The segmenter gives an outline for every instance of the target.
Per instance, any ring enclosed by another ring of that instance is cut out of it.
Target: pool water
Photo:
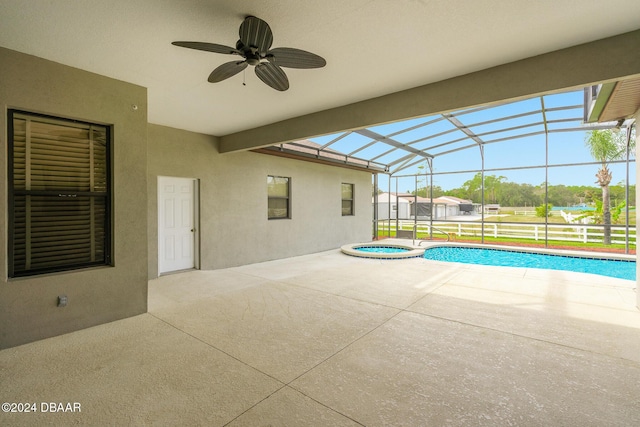
[[[381,246],[360,246],[358,247],[354,247],[355,250],[363,252],[372,253],[384,253],[388,254],[393,253],[402,253],[410,250],[406,248],[397,247]]]
[[[636,261],[614,260],[545,254],[540,254],[496,249],[449,247],[437,247],[425,250],[424,259],[443,261],[499,266],[534,268],[560,270],[588,273],[636,281]]]

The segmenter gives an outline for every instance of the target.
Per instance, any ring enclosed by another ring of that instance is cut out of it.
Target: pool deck
[[[367,426],[396,425],[419,426],[556,426],[640,426],[640,312],[636,307],[635,282],[581,273],[447,263],[422,259],[378,260],[346,256],[337,249],[316,254],[214,271],[192,271],[167,275],[149,282],[149,313],[0,352],[0,401],[5,402],[36,402],[81,403],[81,413],[0,413],[0,425],[48,425]]]

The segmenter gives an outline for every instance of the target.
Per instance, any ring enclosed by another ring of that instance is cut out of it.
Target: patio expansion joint
[[[279,281],[273,281],[278,283],[297,288],[320,293],[350,300],[358,302],[402,311],[411,306],[430,294],[433,293],[442,287],[448,285],[450,280],[442,283],[441,284],[430,289],[423,295],[416,297],[416,299],[407,304],[402,307],[373,301],[344,294],[337,292],[332,292],[302,285],[291,281],[283,280]]]
[[[635,366],[640,370],[640,362],[609,354],[595,351],[570,345],[530,336],[506,331],[502,329],[494,328],[439,316],[413,311],[408,309],[401,311],[408,313],[454,323],[461,325],[483,330],[495,332],[506,335],[532,341],[549,344],[550,345],[568,349],[577,352],[595,355],[606,358],[618,360]]]
[[[232,423],[243,415],[282,390],[286,388],[290,389],[302,395],[327,409],[339,415],[348,419],[361,426],[366,426],[349,416],[345,414],[340,412],[333,408],[298,390],[292,387],[288,384],[283,385],[279,388],[266,396],[262,399],[235,417],[223,426],[227,426]]]
[[[604,289],[616,291],[616,295],[624,302],[628,300],[620,293],[622,292],[631,290],[634,291],[635,287],[633,289],[619,285],[583,285],[577,284],[577,286],[582,286],[586,288]],[[609,310],[613,308],[606,305],[595,304],[586,302],[571,301],[563,301],[564,304],[572,304]],[[478,290],[479,287],[453,282],[453,279],[446,282],[444,285],[474,290]],[[513,295],[517,296],[522,294],[517,292],[513,292],[505,290],[492,289],[487,291],[498,294],[505,295]],[[623,312],[638,313],[640,310],[638,307],[630,306],[627,308],[615,308]],[[551,307],[549,307],[552,311],[561,313],[564,309],[558,309]],[[546,299],[543,297],[538,297],[542,300]],[[421,299],[429,295],[428,294],[420,298]],[[442,287],[441,286],[434,290],[434,291]],[[572,286],[576,286],[576,284],[572,284]]]
[[[250,406],[245,410],[223,425],[228,425],[249,411],[279,392],[285,388],[289,388],[297,392],[330,410],[354,422],[359,425],[364,425],[345,414],[341,413],[297,389],[289,385],[294,381],[309,372],[332,357],[353,343],[350,343],[335,353],[306,371],[289,382],[285,383],[269,374],[253,366],[233,355],[190,333],[185,331],[169,322],[152,313],[147,313],[155,319],[194,339],[210,348],[220,352],[242,364],[266,376],[280,384],[278,388]],[[389,319],[387,321],[353,341],[354,342],[386,323]]]
[[[345,414],[342,413],[307,394],[291,385],[294,382],[305,375],[311,372],[320,366],[326,363],[347,349],[382,327],[403,312],[404,310],[393,307],[388,307],[399,311],[386,319],[378,325],[364,333],[339,349],[335,351],[335,352],[294,378],[281,388],[278,391],[285,387],[288,387],[319,404],[345,417],[359,425],[364,426],[362,423]],[[349,299],[356,300],[352,298],[344,297]],[[384,306],[380,304],[374,304],[378,305]]]
[[[379,324],[374,324],[357,336],[288,382],[284,382],[266,373],[246,362],[189,333],[154,315],[154,317],[183,333],[203,343],[213,349],[217,350],[248,367],[272,379],[276,380],[279,385],[273,392],[269,393],[236,416],[226,424],[231,423],[267,400],[286,389],[290,389],[323,407],[350,420],[359,425],[364,425],[347,415],[340,412],[295,387],[294,382],[330,361],[357,343],[381,328],[400,315],[404,313],[437,319],[470,327],[479,330],[493,331],[505,335],[534,342],[548,343],[554,346],[568,349],[578,354],[593,355],[621,361],[640,370],[640,363],[629,359],[561,343],[533,337],[500,329],[448,318],[441,316],[414,311],[410,308],[415,304],[443,287],[454,285],[452,277],[443,282],[438,286],[430,289],[409,304],[402,307],[394,306],[338,293],[305,286],[296,282],[295,276],[277,279],[236,271],[235,273],[248,277],[258,278],[267,283],[278,284],[311,291],[315,293],[329,295],[375,306],[384,307],[396,310],[394,314],[388,313],[389,317],[379,320]]]
[[[399,315],[404,312],[413,314],[452,322],[481,329],[493,331],[512,336],[550,344],[570,349],[581,352],[599,355],[632,363],[640,367],[640,363],[634,361],[626,358],[613,356],[609,354],[594,351],[556,342],[510,332],[496,328],[492,328],[477,324],[470,323],[435,315],[418,312],[410,309],[414,304],[434,293],[441,288],[449,286],[453,286],[468,287],[468,286],[452,283],[460,272],[438,286],[431,289],[426,293],[419,297],[404,308],[400,308],[395,306],[373,302],[358,298],[319,290],[310,288],[288,281],[282,281],[278,282],[291,286],[298,287],[305,289],[310,289],[319,292],[364,303],[395,309],[400,311],[375,328],[364,334],[345,346],[298,377],[302,376],[319,366],[346,349],[353,344],[373,332]],[[613,286],[607,285],[602,287],[624,290],[629,289],[624,287],[616,285]],[[637,311],[637,309],[629,309],[623,311],[633,312]],[[506,294],[513,294],[513,293],[505,291],[497,291]],[[592,305],[596,307],[601,307],[600,305],[586,304],[582,305]]]
[[[148,312],[149,315],[161,322],[162,322],[180,332],[200,342],[210,348],[220,352],[227,356],[248,367],[276,381],[282,385],[278,390],[282,389],[284,387],[285,383],[269,374],[264,372],[233,355],[198,337],[180,328],[166,320],[152,313]]]

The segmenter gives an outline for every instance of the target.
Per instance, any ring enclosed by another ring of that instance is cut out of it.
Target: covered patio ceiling
[[[308,159],[369,170],[376,173],[386,173],[392,175],[416,173],[418,165],[431,164],[434,159],[464,150],[476,150],[480,156],[483,147],[489,144],[511,141],[516,142],[527,138],[558,133],[627,127],[634,123],[632,119],[590,123],[586,122],[589,105],[588,93],[593,90],[589,88],[538,96],[523,100],[461,110],[327,135],[323,137],[281,144],[259,150],[265,153],[304,157]]]
[[[151,123],[220,137],[220,153],[245,150],[399,120],[517,98],[639,74],[637,52],[640,35],[640,3],[636,0],[590,0],[524,1],[485,0],[458,2],[415,0],[368,0],[305,2],[290,0],[185,0],[181,1],[155,0],[82,0],[30,1],[0,0],[0,46],[138,85],[148,89],[148,108],[137,110]],[[207,83],[207,76],[215,68],[235,57],[180,48],[170,43],[179,39],[235,45],[242,20],[248,15],[258,16],[270,25],[274,35],[273,47],[293,47],[316,53],[327,60],[326,68],[308,70],[286,69],[292,87],[285,92],[278,92],[261,83],[251,70],[215,84]],[[469,78],[483,69],[489,72]],[[590,59],[590,67],[580,63]]]

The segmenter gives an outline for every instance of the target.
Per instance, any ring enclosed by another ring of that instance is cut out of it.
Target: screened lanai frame
[[[434,177],[456,174],[480,173],[482,178],[481,205],[485,206],[484,187],[486,175],[493,172],[539,169],[544,171],[545,206],[548,200],[549,172],[557,168],[580,166],[599,166],[599,162],[589,159],[574,162],[550,163],[549,153],[550,137],[562,133],[609,129],[624,129],[629,137],[627,141],[627,152],[624,160],[612,161],[610,165],[622,165],[626,168],[625,187],[625,201],[629,200],[630,163],[635,163],[634,153],[629,151],[632,120],[601,123],[587,123],[589,99],[594,90],[589,88],[551,93],[514,101],[494,104],[417,118],[329,135],[309,141],[290,142],[273,148],[282,151],[291,150],[319,160],[327,160],[348,166],[367,169],[374,173],[373,237],[378,239],[378,202],[377,197],[380,181],[378,174],[388,174],[388,192],[392,192],[392,180],[415,177],[415,193],[418,188],[419,175],[430,184],[428,198],[432,200]],[[490,151],[504,143],[522,142],[521,146],[524,151],[535,137],[538,142],[541,137],[545,143],[537,142],[538,146],[533,157],[540,156],[538,163],[524,156],[514,159],[515,165],[490,165],[485,160],[485,151]],[[438,170],[444,159],[453,158],[457,153],[473,150],[478,153],[477,163],[469,167],[452,166],[449,170]],[[626,203],[626,252],[629,253],[629,203]],[[485,240],[485,209],[481,210],[481,243]],[[548,215],[544,223],[544,246],[548,247]],[[433,215],[430,215],[430,237],[433,230]],[[414,215],[414,222],[418,222],[418,215]]]

